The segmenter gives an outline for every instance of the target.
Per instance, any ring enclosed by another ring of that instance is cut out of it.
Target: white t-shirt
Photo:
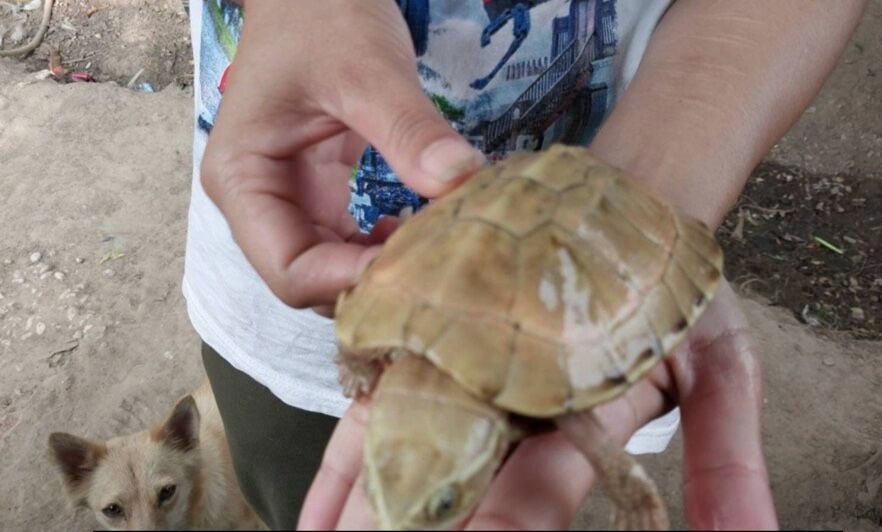
[[[670,0],[399,0],[418,54],[418,69],[426,91],[455,128],[494,159],[512,151],[540,149],[557,140],[587,144],[636,71],[651,34]],[[242,21],[240,9],[226,2],[207,1],[192,5],[191,26],[195,59],[196,129],[193,160],[194,168],[183,287],[192,324],[203,340],[231,364],[271,390],[282,402],[307,410],[340,417],[348,406],[337,379],[333,322],[308,310],[291,309],[276,297],[258,275],[235,242],[225,219],[200,186],[198,169],[222,94],[225,70],[233,56]],[[426,202],[400,184],[379,154],[369,148],[354,175],[350,211],[363,229],[368,230],[380,215],[398,214],[404,208],[417,209]],[[633,454],[664,451],[680,423],[678,409],[638,430],[626,448]]]

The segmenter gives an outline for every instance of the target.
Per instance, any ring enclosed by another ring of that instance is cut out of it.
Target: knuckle
[[[232,194],[236,194],[240,188],[246,174],[242,164],[235,158],[230,157],[225,154],[220,154],[215,149],[207,148],[200,167],[200,181],[206,193],[214,202],[219,204]]]
[[[412,154],[418,154],[419,150],[412,149],[413,147],[428,144],[430,140],[443,134],[438,126],[439,118],[428,113],[421,109],[416,109],[410,107],[401,109],[390,123],[387,133],[387,146],[393,153]]]

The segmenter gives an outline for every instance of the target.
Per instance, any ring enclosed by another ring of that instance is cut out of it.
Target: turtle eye
[[[449,517],[452,512],[458,507],[460,496],[460,489],[454,484],[450,484],[439,490],[429,501],[425,509],[427,518],[431,521],[439,521]]]

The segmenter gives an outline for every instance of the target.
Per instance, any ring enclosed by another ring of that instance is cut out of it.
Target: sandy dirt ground
[[[61,430],[101,438],[136,431],[159,419],[180,394],[194,388],[203,378],[197,339],[188,322],[180,290],[190,177],[191,94],[188,89],[185,22],[176,3],[127,0],[93,4],[103,8],[89,15],[90,2],[59,1],[59,23],[67,19],[74,31],[55,26],[47,40],[72,59],[91,53],[94,60],[85,62],[101,83],[63,83],[37,78],[34,72],[45,67],[45,46],[23,63],[0,59],[0,372],[0,471],[6,487],[0,490],[0,530],[90,530],[94,525],[91,515],[65,508],[58,476],[48,461],[46,442],[49,432]],[[744,300],[765,369],[764,436],[772,486],[783,527],[882,530],[882,342],[799,322],[786,306],[751,294]],[[810,173],[881,178],[882,169],[882,0],[874,0],[860,29],[821,96],[769,158]],[[675,526],[683,527],[680,479],[682,443],[678,436],[668,453],[640,458],[666,495]],[[605,527],[607,508],[600,494],[589,499],[574,527]],[[122,86],[141,68],[158,93],[137,93]],[[129,61],[113,47],[122,43],[133,51]]]

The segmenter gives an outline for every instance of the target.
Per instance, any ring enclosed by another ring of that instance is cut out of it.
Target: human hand
[[[723,281],[716,296],[689,335],[663,363],[621,397],[597,408],[597,414],[622,446],[638,428],[676,404],[681,407],[684,435],[683,489],[686,517],[690,527],[702,529],[738,528],[745,529],[776,529],[777,523],[760,441],[761,371],[747,332],[747,321],[730,286]],[[582,454],[557,431],[523,441],[503,465],[485,497],[463,528],[470,529],[564,529],[570,525],[596,476]],[[356,402],[341,420],[327,448],[321,466],[302,509],[299,529],[364,529],[376,527],[361,478],[362,444],[369,405]]]
[[[421,89],[416,71],[416,59],[406,25],[394,1],[353,2],[348,0],[263,0],[248,4],[239,46],[227,80],[224,98],[203,158],[201,177],[205,191],[223,212],[240,247],[262,278],[279,298],[297,308],[332,304],[339,292],[350,285],[378,251],[377,247],[394,227],[395,223],[380,223],[371,235],[362,235],[347,209],[350,196],[348,182],[352,168],[369,142],[377,148],[407,185],[424,196],[433,197],[453,187],[456,181],[481,165],[484,158],[450,127]]]

